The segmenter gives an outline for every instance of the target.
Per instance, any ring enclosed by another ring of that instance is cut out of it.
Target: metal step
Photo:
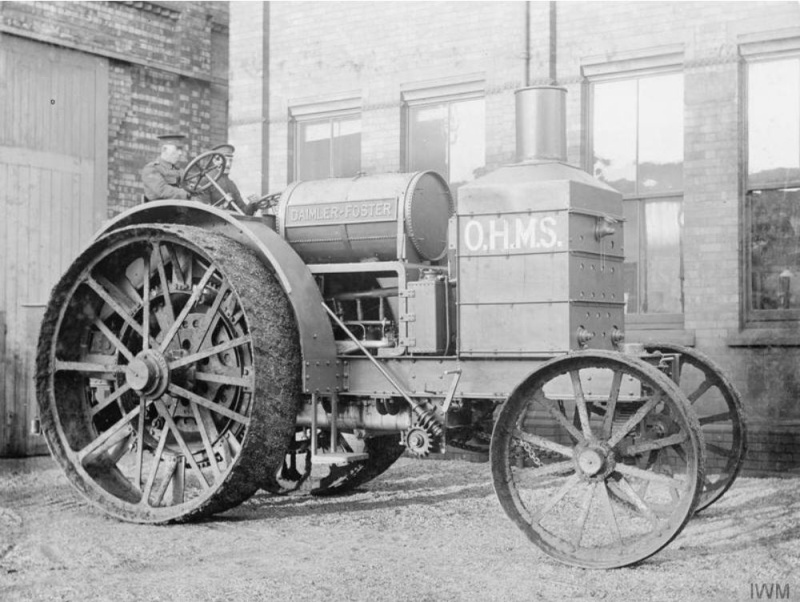
[[[369,457],[369,453],[349,453],[338,452],[334,453],[328,453],[312,455],[311,461],[312,465],[342,465],[352,463],[358,461],[365,460]]]

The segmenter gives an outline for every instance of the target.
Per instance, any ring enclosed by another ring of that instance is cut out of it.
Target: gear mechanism
[[[419,426],[414,426],[404,433],[404,444],[409,452],[419,457],[425,457],[431,452],[434,446],[434,442],[429,432],[425,429]]]

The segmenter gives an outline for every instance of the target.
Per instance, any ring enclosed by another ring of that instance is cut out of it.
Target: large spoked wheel
[[[646,350],[651,353],[676,354],[675,378],[691,403],[700,423],[706,442],[707,460],[704,485],[697,511],[705,509],[721,497],[731,486],[740,472],[747,450],[747,433],[744,409],[741,399],[735,387],[711,359],[696,350],[677,345],[663,344],[646,344]]]
[[[224,172],[226,164],[225,156],[220,153],[212,151],[208,151],[199,155],[189,162],[181,175],[178,185],[185,189],[190,195],[195,195],[205,191],[213,185]]]
[[[359,439],[354,435],[346,433],[339,433],[337,450],[352,453],[369,453],[368,459],[353,462],[343,465],[332,465],[322,470],[328,470],[326,474],[316,476],[309,482],[312,473],[310,429],[299,429],[290,445],[283,464],[274,482],[264,488],[274,493],[286,494],[299,489],[307,483],[311,483],[307,491],[316,496],[326,496],[346,493],[381,475],[396,462],[405,451],[398,434],[373,436],[365,439]],[[322,452],[330,450],[330,432],[319,431],[318,446]]]
[[[607,351],[578,352],[546,362],[515,390],[499,411],[491,443],[491,463],[495,490],[506,513],[536,545],[552,557],[567,564],[589,568],[612,568],[634,564],[656,553],[676,537],[693,513],[703,485],[704,447],[700,427],[683,392],[664,373],[640,360]]]
[[[146,225],[122,229],[100,238],[74,263],[55,288],[43,321],[37,360],[37,390],[43,429],[51,450],[74,486],[90,501],[117,518],[136,522],[157,523],[203,517],[231,508],[251,496],[263,482],[262,475],[281,466],[289,434],[293,432],[300,391],[299,374],[300,356],[297,330],[288,300],[271,272],[245,247],[220,235],[187,226]]]

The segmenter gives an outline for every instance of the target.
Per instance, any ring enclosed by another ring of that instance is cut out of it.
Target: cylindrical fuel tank
[[[391,261],[397,260],[420,261],[436,261],[445,255],[447,248],[448,219],[454,214],[454,205],[448,185],[436,172],[425,172],[371,175],[352,178],[298,182],[291,185],[281,195],[278,211],[278,231],[307,263],[358,262],[368,260]]]

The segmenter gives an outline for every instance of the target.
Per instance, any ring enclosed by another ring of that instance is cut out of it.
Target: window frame
[[[790,309],[753,309],[752,233],[753,221],[751,206],[751,192],[758,190],[775,190],[800,188],[800,173],[792,179],[780,179],[756,178],[751,181],[750,166],[750,134],[749,111],[751,101],[750,96],[750,67],[754,65],[785,60],[795,60],[797,64],[797,76],[800,83],[800,37],[760,40],[754,36],[755,41],[743,44],[740,48],[742,71],[741,75],[742,89],[742,170],[740,178],[741,190],[742,255],[741,259],[742,273],[742,316],[743,326],[750,329],[795,328],[800,320],[800,308]],[[797,133],[800,142],[800,129]],[[797,109],[800,116],[800,104]]]
[[[481,78],[470,78],[466,80],[451,80],[432,82],[424,82],[410,85],[401,90],[401,163],[404,171],[410,171],[411,162],[411,155],[413,148],[411,137],[411,115],[413,109],[428,107],[444,104],[448,106],[453,103],[479,99],[484,100],[484,111],[486,106],[486,96],[485,81]],[[486,139],[487,135],[486,120],[484,117],[484,151],[483,164],[486,165]],[[442,175],[450,184],[450,161],[448,148],[448,156],[446,161],[448,173]]]
[[[640,80],[649,77],[677,74],[683,75],[684,93],[683,111],[684,137],[686,132],[685,117],[685,75],[682,46],[677,45],[663,48],[661,52],[655,54],[639,53],[628,53],[611,60],[604,57],[585,59],[582,69],[586,102],[584,116],[586,123],[583,163],[585,172],[594,173],[595,84],[619,81]],[[626,326],[633,330],[683,330],[685,323],[685,280],[684,227],[682,223],[680,231],[680,300],[683,311],[679,313],[625,313]],[[685,179],[680,190],[650,193],[638,191],[638,174],[636,180],[637,193],[623,193],[623,204],[634,203],[639,205],[638,211],[642,213],[647,202],[653,200],[679,198],[683,206],[686,196]],[[639,228],[638,249],[643,248],[645,242],[643,229]],[[684,172],[686,159],[684,150],[682,161]],[[639,161],[637,145],[636,165],[638,170]],[[637,113],[637,139],[639,125]],[[641,266],[638,273],[642,275]]]
[[[290,183],[297,180],[300,172],[300,163],[302,159],[300,151],[300,127],[311,123],[328,121],[333,129],[333,121],[341,118],[358,116],[361,126],[359,148],[359,173],[361,168],[363,133],[363,115],[361,98],[349,95],[338,99],[308,101],[297,101],[290,103],[289,114],[288,175]],[[334,155],[332,147],[334,139],[332,135],[329,139],[331,146],[329,156],[329,177],[334,177]]]

